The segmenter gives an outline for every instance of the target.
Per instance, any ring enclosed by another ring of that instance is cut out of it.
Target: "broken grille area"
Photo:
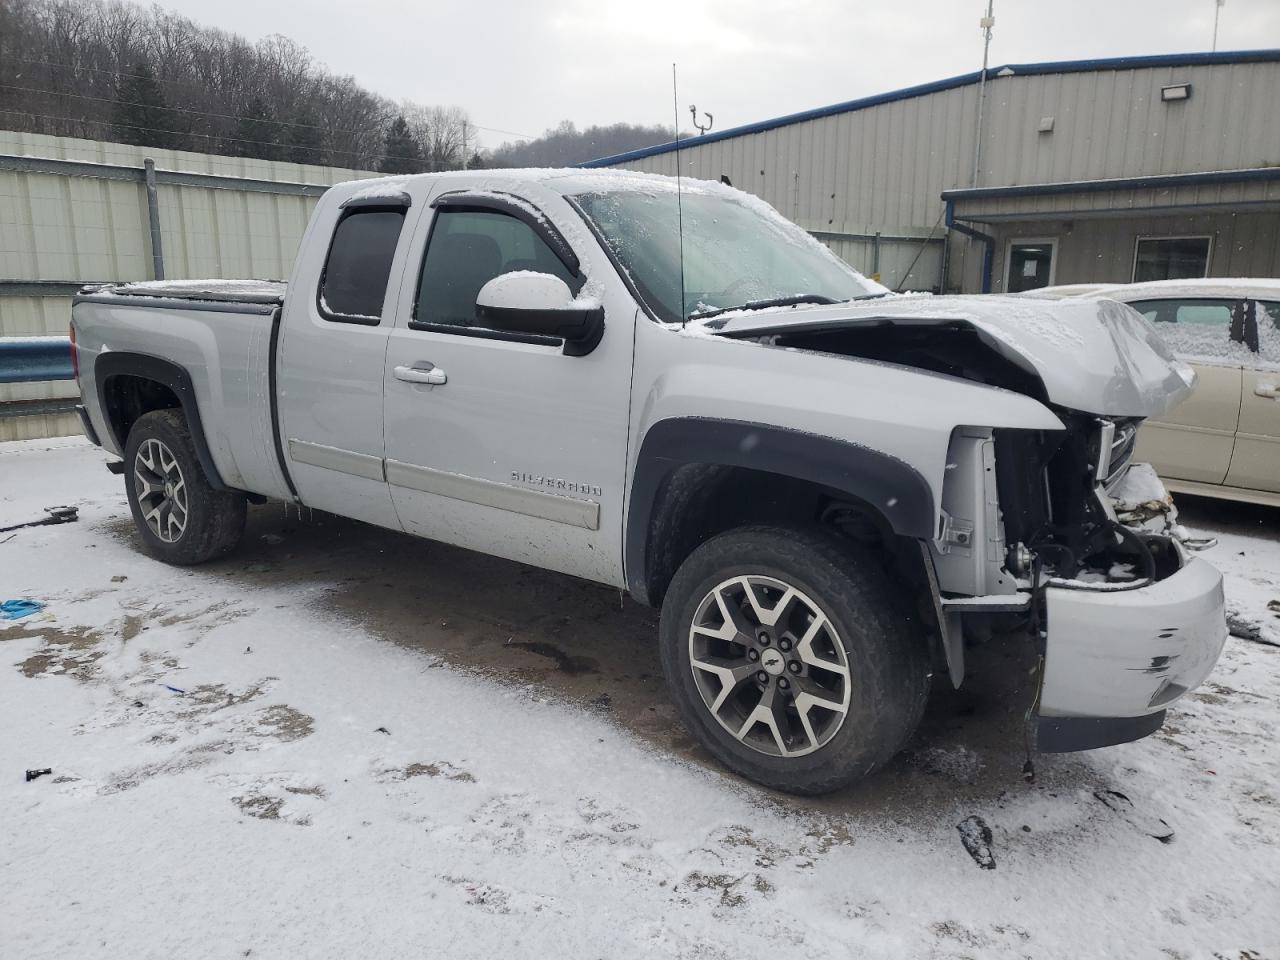
[[[1105,490],[1110,493],[1123,478],[1129,467],[1135,451],[1139,420],[1118,420],[1113,422],[1114,431],[1109,446],[1105,468],[1102,472],[1102,482]]]

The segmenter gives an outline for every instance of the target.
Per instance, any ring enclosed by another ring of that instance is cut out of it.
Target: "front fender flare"
[[[893,456],[846,440],[756,423],[706,418],[675,418],[658,421],[646,431],[636,459],[624,535],[624,571],[628,590],[641,604],[654,602],[650,589],[651,527],[664,480],[681,465],[696,464],[747,468],[807,481],[848,495],[873,507],[895,534],[920,540],[936,537],[937,509],[931,486],[913,466]]]

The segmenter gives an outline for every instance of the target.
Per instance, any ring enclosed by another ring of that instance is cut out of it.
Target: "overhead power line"
[[[149,80],[153,82],[177,86],[189,87],[200,82],[151,77],[103,68],[73,65],[20,57],[6,57],[10,62],[18,62],[64,70],[93,72],[115,77]],[[238,115],[220,114],[186,108],[156,106],[152,108],[189,113],[226,119],[244,120],[315,129],[338,133],[360,133],[364,131],[330,129],[320,125],[291,121],[246,117]],[[88,95],[0,84],[15,89],[92,100],[116,102],[110,98],[93,97]],[[468,120],[469,125],[481,130],[530,140],[537,139],[533,136],[474,123]],[[140,106],[151,106],[140,104],[132,104]]]
[[[359,151],[341,150],[332,148],[285,144],[209,134],[203,134],[174,129],[149,127],[106,120],[97,120],[81,117],[69,117],[35,113],[28,111],[0,109],[0,114],[31,117],[38,119],[75,123],[95,124],[110,127],[117,127],[189,137],[195,137],[227,143],[237,143],[307,151],[319,154],[339,155],[380,160],[388,159],[413,161],[437,169],[457,169],[443,166],[444,161],[403,155],[370,154]]]
[[[194,115],[198,116],[320,130],[327,133],[356,134],[364,133],[369,131],[330,128],[321,125],[248,116],[227,114],[171,106],[120,100],[113,98],[0,83],[0,88],[59,97],[64,97],[118,105],[136,106],[141,108]]]

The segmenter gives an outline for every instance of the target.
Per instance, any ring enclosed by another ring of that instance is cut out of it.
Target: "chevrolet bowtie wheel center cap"
[[[773,676],[779,676],[785,671],[785,661],[783,656],[778,650],[771,648],[766,648],[761,654],[760,659],[760,663],[766,672]]]

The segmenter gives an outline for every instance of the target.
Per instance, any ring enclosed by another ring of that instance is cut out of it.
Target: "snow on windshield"
[[[820,243],[758,199],[737,190],[702,181],[693,181],[679,192],[670,179],[640,180],[630,177],[595,178],[575,199],[603,236],[650,310],[662,320],[675,323],[697,312],[743,306],[751,302],[789,297],[811,297],[829,302],[888,292],[885,288],[857,273]]]

